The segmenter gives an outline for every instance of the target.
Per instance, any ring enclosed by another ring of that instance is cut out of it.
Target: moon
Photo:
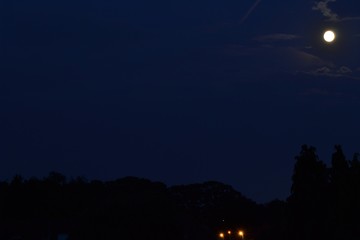
[[[325,32],[323,36],[325,41],[329,43],[333,42],[335,40],[336,36],[334,32],[330,30],[329,30]]]

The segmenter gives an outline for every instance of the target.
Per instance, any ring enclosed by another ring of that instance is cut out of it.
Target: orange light
[[[244,232],[240,230],[238,233],[239,236],[243,237],[244,236]]]
[[[230,235],[231,233],[230,229],[227,233]]]
[[[220,238],[224,238],[224,234],[222,233],[220,233],[219,236]]]

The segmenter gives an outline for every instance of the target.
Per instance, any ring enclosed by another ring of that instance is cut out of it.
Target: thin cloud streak
[[[247,12],[241,20],[240,22],[241,24],[245,22],[246,20],[250,15],[256,8],[258,6],[261,1],[262,0],[257,0]]]
[[[360,17],[347,17],[337,20],[341,22],[347,21],[351,21],[360,20]]]
[[[353,75],[353,71],[348,67],[346,66],[342,66],[338,68],[332,68],[325,66],[322,67],[311,71],[305,71],[301,72],[301,73],[314,76],[324,76],[334,78],[342,78],[340,77],[351,79],[359,80],[360,78],[356,76]]]
[[[299,38],[299,36],[293,34],[289,34],[279,33],[278,34],[274,34],[259,36],[254,39],[260,42],[267,42],[282,41],[286,41],[293,40]]]

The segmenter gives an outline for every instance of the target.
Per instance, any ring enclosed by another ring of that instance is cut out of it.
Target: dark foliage
[[[163,184],[133,177],[128,177],[109,182],[95,181],[89,182],[80,178],[69,181],[61,174],[52,172],[47,178],[41,180],[34,178],[25,181],[21,176],[15,176],[11,183],[1,182],[0,187],[0,239],[56,239],[59,234],[66,233],[69,240],[78,240],[135,239],[165,239],[216,239],[216,231],[221,227],[219,219],[224,219],[232,225],[237,223],[250,224],[245,220],[253,218],[251,223],[255,223],[255,217],[257,213],[257,204],[241,195],[229,186],[216,182],[183,186],[167,187]]]

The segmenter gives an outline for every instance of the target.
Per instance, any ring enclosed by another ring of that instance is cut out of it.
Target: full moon
[[[332,31],[326,31],[323,36],[325,41],[329,43],[334,41],[335,39],[335,33]]]

